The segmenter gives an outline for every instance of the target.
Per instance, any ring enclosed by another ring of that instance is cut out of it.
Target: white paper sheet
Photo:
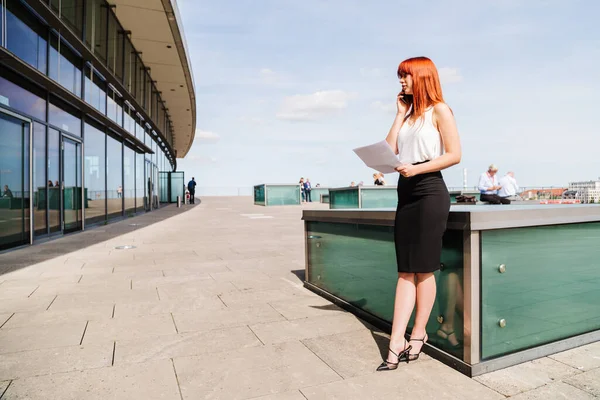
[[[383,173],[391,173],[396,172],[395,168],[401,165],[401,164],[397,157],[392,150],[387,142],[384,139],[383,141],[367,146],[357,148],[353,150],[364,163],[369,167]]]

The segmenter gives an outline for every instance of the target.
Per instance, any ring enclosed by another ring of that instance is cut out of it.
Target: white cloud
[[[393,102],[388,102],[384,103],[381,101],[376,101],[371,104],[372,108],[376,110],[382,111],[386,113],[395,113],[397,110],[396,104]]]
[[[450,84],[460,82],[464,79],[457,68],[443,67],[438,69],[439,76],[442,84]]]
[[[264,125],[267,122],[263,119],[258,117],[254,117],[242,116],[241,118],[240,116],[240,121],[245,124],[251,125],[258,126]]]
[[[205,131],[198,129],[197,128],[195,135],[195,142],[211,143],[215,143],[219,141],[220,139],[220,135],[210,131]]]
[[[348,101],[357,97],[355,93],[346,92],[342,90],[328,90],[326,91],[321,91],[308,95],[297,95],[286,97],[284,100],[280,110],[276,118],[288,120],[315,120],[338,112],[348,107]]]

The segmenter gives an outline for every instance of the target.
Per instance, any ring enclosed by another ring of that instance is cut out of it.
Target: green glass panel
[[[287,185],[275,186],[267,185],[266,190],[267,206],[278,205],[300,205],[300,185]]]
[[[385,321],[391,322],[393,314],[394,298],[397,280],[397,269],[392,227],[318,222],[308,222],[308,254],[309,264],[308,281],[318,287]],[[463,295],[463,231],[446,231],[441,259],[442,269],[435,274],[438,291],[436,300],[427,327],[429,343],[462,359],[462,344],[454,348],[438,329],[442,328],[447,332],[455,332],[457,336],[450,339],[462,341],[463,335],[462,325]],[[412,315],[409,327],[414,323]]]
[[[378,188],[366,188],[362,187],[360,192],[361,194],[361,208],[396,208],[398,204],[397,191],[396,187]]]
[[[321,200],[321,195],[328,195],[330,189],[326,188],[318,187],[320,188],[312,188],[311,193],[312,200],[315,202],[320,202]]]
[[[486,359],[522,350],[587,332],[600,329],[600,270],[597,263],[600,258],[600,223],[577,224],[484,231],[481,236],[482,254],[482,357]],[[500,264],[505,264],[505,273],[499,273]],[[501,329],[499,322],[503,318],[507,325]]]
[[[330,209],[359,208],[359,187],[348,187],[350,188],[332,190],[329,192],[330,196]]]
[[[265,202],[265,185],[257,185],[259,186],[254,186],[254,201],[255,205],[266,205]]]

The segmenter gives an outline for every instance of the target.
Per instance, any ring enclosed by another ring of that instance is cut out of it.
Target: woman
[[[405,60],[398,66],[398,76],[403,89],[397,97],[397,115],[385,140],[399,157],[401,165],[395,169],[400,173],[397,189],[398,203],[395,221],[395,241],[398,275],[391,337],[387,359],[378,367],[378,371],[395,370],[399,363],[413,361],[418,358],[427,339],[426,326],[436,297],[436,286],[433,272],[439,269],[443,235],[445,230],[450,207],[450,197],[440,171],[460,162],[461,152],[459,137],[452,111],[444,102],[437,69],[432,61],[424,56]],[[417,307],[414,324],[409,341],[405,340],[405,331],[416,302]]]
[[[373,175],[374,181],[374,185],[377,186],[384,186],[385,184],[385,182],[383,178],[384,177],[383,173],[376,173],[374,174]]]
[[[306,201],[305,187],[304,183],[304,179],[302,176],[299,181],[300,188],[301,192],[301,203],[305,203]]]

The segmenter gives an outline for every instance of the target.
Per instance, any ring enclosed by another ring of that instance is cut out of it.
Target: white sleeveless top
[[[443,151],[442,141],[440,133],[433,124],[433,112],[434,108],[430,107],[423,115],[423,116],[413,123],[407,119],[403,124],[399,132],[398,139],[398,153],[400,163],[412,164],[425,161],[430,161],[442,155]]]

